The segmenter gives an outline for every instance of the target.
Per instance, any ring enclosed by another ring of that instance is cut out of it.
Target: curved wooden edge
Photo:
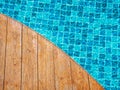
[[[56,69],[60,69],[58,68],[62,67],[61,64],[64,64],[64,66],[66,70],[66,71],[68,70],[69,72],[65,72],[63,73],[68,74],[67,76],[63,74],[63,76],[62,77],[58,74],[62,74],[60,73],[56,70],[55,70],[54,74],[57,76],[55,76],[56,78],[54,82],[57,83],[56,81],[61,82],[62,82],[60,86],[59,88],[56,84],[55,86],[57,90],[58,89],[64,86],[62,84],[65,84],[69,82],[72,86],[66,86],[66,87],[66,90],[69,89],[67,90],[104,90],[104,88],[99,84],[79,65],[69,56],[63,51],[58,47],[48,40],[41,35],[37,33],[33,30],[26,26],[15,20],[14,21],[26,28],[28,29],[26,30],[32,31],[34,34],[35,32],[38,38],[37,41],[38,39],[38,43],[41,42],[39,43],[44,43],[43,45],[45,46],[46,45],[49,49],[51,45],[52,49],[51,47],[52,50],[54,51],[49,51],[54,54],[53,59],[55,59],[53,63],[55,64],[54,68]],[[68,77],[69,75],[71,76],[67,79],[68,82],[65,81],[67,80],[60,81],[62,79],[58,79],[60,76],[60,78],[65,77]],[[11,18],[3,14],[0,14],[0,16],[5,17]],[[48,49],[47,49],[43,47],[41,47],[45,49],[42,51],[46,50],[50,50]],[[58,60],[62,60],[63,58],[63,62],[62,62]],[[49,56],[51,56],[48,53],[46,54]],[[60,89],[60,90],[64,90],[62,89],[64,88]],[[42,58],[45,59],[45,57]],[[71,88],[73,89],[70,89],[71,87],[73,87]],[[40,54],[39,50],[38,51]],[[67,87],[70,87],[70,88],[68,88]],[[46,44],[47,42],[47,46]],[[48,45],[49,43],[50,45]],[[47,58],[46,60],[48,60]],[[36,63],[38,63],[37,61]],[[39,47],[39,44],[38,45]],[[46,71],[46,68],[45,69]]]

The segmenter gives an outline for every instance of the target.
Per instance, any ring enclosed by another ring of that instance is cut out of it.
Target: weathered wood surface
[[[5,69],[4,71],[5,67],[5,60],[6,54],[5,56],[6,50],[6,36],[7,22],[7,17],[2,15],[0,15],[0,90],[3,90],[4,77],[4,73]]]
[[[35,32],[29,28],[14,20],[4,15],[0,14],[0,90],[104,90],[103,87],[98,84],[86,71],[77,64],[67,55],[62,51],[50,42],[40,35]]]
[[[21,33],[22,25],[19,23],[9,18],[6,20],[8,20],[7,23],[8,21],[7,26],[7,32],[6,41],[7,39],[6,46],[6,58],[5,69],[4,86],[4,90],[20,90],[21,78]]]
[[[27,27],[25,26],[23,26],[22,35],[22,90],[28,90],[26,89],[31,90],[37,90],[38,85],[37,84],[38,81],[37,80],[38,76],[37,78],[37,33],[34,32]]]

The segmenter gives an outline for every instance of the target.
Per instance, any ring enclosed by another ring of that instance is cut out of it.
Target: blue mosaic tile
[[[105,89],[106,90],[120,90],[120,1],[118,0],[0,0],[0,12],[9,16],[32,28],[34,30],[45,37],[59,47],[70,56],[80,65],[102,85]]]

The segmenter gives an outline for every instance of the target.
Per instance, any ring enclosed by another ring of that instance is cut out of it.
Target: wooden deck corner
[[[2,14],[0,14],[0,90],[104,90],[102,86],[97,83],[83,68],[76,63],[67,55],[57,47],[49,41],[26,26]]]

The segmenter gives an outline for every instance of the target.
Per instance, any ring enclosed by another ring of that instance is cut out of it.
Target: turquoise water
[[[102,85],[105,89],[106,90],[120,90],[120,0],[0,0],[0,13],[6,14],[7,15],[23,23],[42,35],[59,47],[70,56],[80,65]]]

